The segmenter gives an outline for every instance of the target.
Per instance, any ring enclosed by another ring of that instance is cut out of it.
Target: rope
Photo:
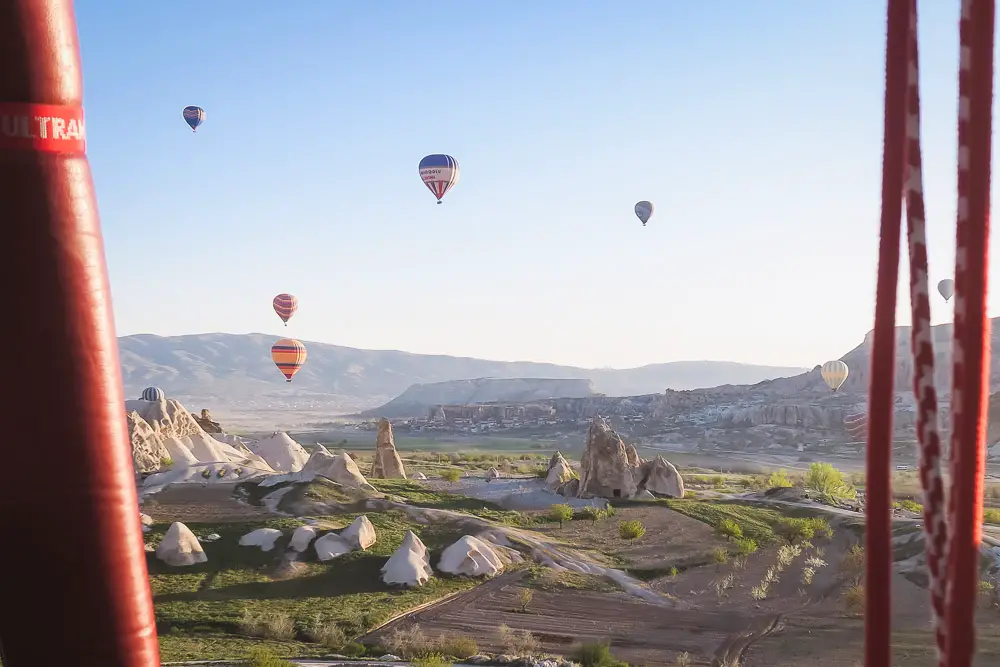
[[[891,579],[892,569],[890,523],[891,473],[890,469],[895,366],[895,316],[900,252],[908,80],[908,47],[913,0],[887,0],[886,84],[884,110],[884,143],[882,173],[882,203],[875,317],[871,355],[871,372],[866,470],[866,594],[865,667],[888,667],[891,663]]]
[[[917,1],[910,0],[908,90],[906,134],[906,173],[905,190],[909,257],[911,320],[911,349],[914,370],[913,389],[917,405],[916,422],[920,459],[919,468],[923,491],[924,529],[933,623],[939,664],[945,652],[945,593],[944,564],[946,560],[947,528],[941,468],[941,441],[938,423],[938,403],[935,385],[933,338],[931,326],[927,252],[920,135],[920,112],[917,19]]]
[[[986,315],[993,68],[993,41],[995,0],[965,0],[961,1],[958,142],[958,200],[957,205],[953,365],[951,463],[951,485],[949,497],[948,579],[946,620],[947,642],[943,664],[947,667],[970,667],[975,648],[974,617],[979,568],[979,546],[981,539],[983,481],[985,470],[984,448],[988,391],[989,323]]]

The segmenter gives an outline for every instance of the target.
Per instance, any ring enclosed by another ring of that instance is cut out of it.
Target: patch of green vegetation
[[[507,525],[526,527],[532,524],[531,518],[519,512],[505,509],[495,503],[441,491],[433,490],[416,482],[407,480],[371,480],[372,484],[381,492],[398,496],[414,507],[459,511]]]
[[[837,499],[854,499],[856,495],[856,490],[844,477],[842,472],[829,463],[811,463],[804,481],[804,487],[816,491],[822,495]]]
[[[203,543],[208,562],[185,568],[169,568],[150,554],[147,558],[163,661],[249,657],[252,647],[266,643],[279,657],[327,655],[333,652],[329,647],[307,642],[316,615],[336,624],[348,638],[360,635],[398,613],[453,592],[474,587],[474,581],[436,576],[420,589],[397,589],[382,584],[379,572],[387,557],[399,546],[407,530],[413,530],[429,548],[432,564],[439,556],[442,548],[464,533],[459,527],[449,523],[416,524],[399,512],[367,512],[379,539],[368,551],[351,553],[324,564],[308,557],[298,564],[293,577],[283,579],[277,570],[293,529],[303,523],[293,518],[230,524],[187,523],[196,536],[218,533],[222,539]],[[285,615],[295,627],[286,640],[265,640],[246,637],[241,627],[247,615]],[[271,552],[237,545],[240,537],[252,530],[265,527],[281,529],[284,533]],[[357,517],[353,513],[322,518],[329,527],[346,526]],[[147,536],[147,542],[156,545],[168,527],[158,523]]]
[[[983,519],[984,523],[996,524],[1000,524],[1000,509],[994,508],[985,508],[983,511]]]
[[[784,517],[781,513],[773,509],[763,508],[737,502],[678,499],[671,499],[662,502],[675,511],[703,522],[718,530],[724,520],[734,521],[741,528],[743,536],[752,540],[761,545],[768,544],[776,539],[774,528]]]

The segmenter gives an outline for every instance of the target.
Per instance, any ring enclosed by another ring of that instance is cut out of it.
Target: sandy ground
[[[275,516],[262,507],[255,507],[241,503],[233,497],[234,484],[213,484],[209,485],[181,485],[171,486],[145,499],[139,511],[151,516],[156,522],[206,522],[211,523],[242,522]]]
[[[678,653],[687,652],[693,665],[718,665],[736,657],[747,667],[853,667],[862,663],[863,619],[847,612],[842,597],[845,585],[836,565],[857,538],[845,529],[839,529],[832,540],[814,540],[816,547],[801,554],[777,576],[765,600],[756,601],[750,593],[777,559],[777,544],[751,556],[745,564],[698,565],[712,546],[721,542],[706,525],[661,507],[622,507],[614,521],[638,518],[648,527],[647,535],[632,547],[616,539],[606,522],[575,521],[560,530],[555,524],[537,529],[554,541],[590,546],[588,553],[604,552],[636,568],[665,568],[681,562],[692,565],[675,576],[664,576],[647,582],[647,588],[685,603],[680,608],[649,604],[625,592],[552,587],[536,588],[527,613],[520,612],[517,597],[524,583],[520,572],[504,575],[469,592],[395,622],[373,634],[371,640],[416,622],[427,635],[452,634],[473,637],[484,651],[502,651],[504,647],[498,628],[502,623],[515,630],[530,630],[546,651],[568,656],[579,643],[610,640],[615,657],[633,664],[673,666]],[[914,667],[934,666],[927,592],[898,575],[893,583],[895,665]],[[1000,664],[1000,612],[984,609],[980,614],[980,652],[976,666]],[[809,585],[802,581],[808,555],[824,559]],[[719,591],[716,584],[732,575],[730,588]]]

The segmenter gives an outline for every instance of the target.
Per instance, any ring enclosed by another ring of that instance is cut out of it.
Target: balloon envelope
[[[297,298],[291,294],[283,293],[275,296],[272,303],[273,308],[281,320],[287,325],[288,320],[293,316],[297,309]]]
[[[202,108],[195,106],[186,106],[182,113],[184,119],[194,132],[205,121],[205,112]]]
[[[165,400],[165,395],[161,388],[151,386],[144,389],[141,394],[141,399],[146,401],[155,402]]]
[[[848,377],[849,371],[847,364],[839,360],[825,362],[821,368],[821,374],[823,379],[830,388],[835,391],[839,389],[844,383]]]
[[[307,354],[306,347],[299,340],[283,338],[279,340],[272,346],[271,351],[272,360],[285,377],[287,382],[291,382],[292,377],[300,370],[306,360]]]
[[[640,201],[634,206],[635,213],[642,223],[644,227],[651,217],[653,213],[653,204],[648,201]]]
[[[954,294],[955,290],[955,283],[953,279],[943,279],[938,284],[938,290],[947,303]]]
[[[441,154],[434,154],[423,157],[418,166],[418,171],[423,182],[436,198],[440,204],[443,197],[458,181],[459,175],[459,166],[457,160],[452,156]]]

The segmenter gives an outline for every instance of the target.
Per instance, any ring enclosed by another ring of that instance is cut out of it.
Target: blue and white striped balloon
[[[141,399],[146,401],[155,402],[161,401],[165,399],[165,394],[160,388],[151,386],[144,389],[141,395]]]

